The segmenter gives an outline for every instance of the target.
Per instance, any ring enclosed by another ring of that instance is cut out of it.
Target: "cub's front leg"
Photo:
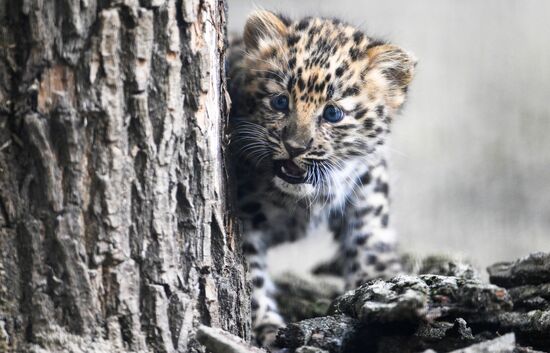
[[[398,254],[395,233],[389,226],[389,192],[386,162],[383,162],[371,169],[361,177],[357,187],[347,205],[344,213],[337,222],[333,223],[333,227],[337,230],[340,243],[339,259],[343,259],[343,274],[347,289],[355,288],[368,280],[376,278],[390,278],[401,272],[402,268]]]
[[[275,339],[278,329],[284,326],[285,322],[279,313],[275,299],[276,289],[274,284],[269,276],[266,262],[268,245],[266,241],[267,234],[259,230],[247,231],[245,235],[246,240],[243,246],[243,250],[249,270],[249,274],[250,284],[252,288],[251,297],[252,326],[254,339],[259,346],[266,347],[271,346]]]

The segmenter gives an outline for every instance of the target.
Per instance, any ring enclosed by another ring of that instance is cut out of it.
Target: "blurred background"
[[[253,9],[263,8],[280,12],[294,18],[317,15],[340,18],[360,27],[370,35],[391,41],[415,53],[419,60],[416,78],[411,87],[409,101],[402,114],[395,122],[391,144],[391,162],[393,208],[391,222],[398,231],[403,251],[419,254],[445,253],[468,259],[481,268],[499,260],[511,260],[535,251],[550,251],[550,20],[550,0],[414,0],[335,0],[331,1],[297,0],[229,0],[229,31],[241,32],[247,16]],[[270,253],[275,272],[300,267],[306,270],[321,257],[329,256],[334,250],[329,237],[321,234],[315,239],[308,239],[296,246],[284,246]]]

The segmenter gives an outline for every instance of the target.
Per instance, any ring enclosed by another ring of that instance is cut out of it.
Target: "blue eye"
[[[333,105],[327,105],[324,110],[323,113],[323,118],[328,121],[334,123],[341,121],[343,119],[344,115],[343,111],[339,108]]]
[[[279,111],[287,111],[289,107],[289,100],[287,96],[283,94],[282,94],[275,96],[271,99],[270,103],[272,108]]]

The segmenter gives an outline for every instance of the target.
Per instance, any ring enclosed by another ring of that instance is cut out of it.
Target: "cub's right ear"
[[[288,32],[288,27],[284,20],[270,11],[261,10],[253,12],[248,18],[244,30],[243,38],[247,49],[252,50],[259,49],[263,41],[279,40],[285,37]]]

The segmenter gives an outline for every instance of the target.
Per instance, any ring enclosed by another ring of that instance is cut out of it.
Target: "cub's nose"
[[[313,142],[313,139],[310,139],[310,141],[304,144],[305,143],[299,143],[295,141],[291,140],[287,140],[283,141],[283,143],[289,155],[290,159],[294,158],[302,154],[308,150],[311,146]]]

